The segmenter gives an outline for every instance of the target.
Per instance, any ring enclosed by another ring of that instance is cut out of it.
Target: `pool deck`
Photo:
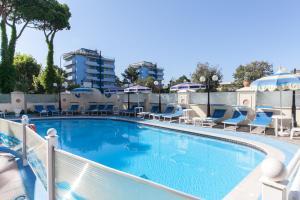
[[[16,198],[26,194],[25,189],[23,182],[23,179],[20,173],[17,162],[16,161],[11,155],[6,153],[0,152],[0,192],[1,200],[11,200],[16,199]]]
[[[272,128],[268,130],[266,135],[254,134],[250,134],[247,126],[240,127],[237,131],[224,131],[222,126],[217,126],[214,128],[204,128],[197,126],[183,124],[164,122],[156,120],[142,120],[137,118],[109,116],[64,116],[63,118],[69,119],[70,118],[85,118],[106,119],[106,118],[136,122],[147,125],[158,126],[158,127],[174,129],[206,136],[221,138],[231,141],[238,141],[241,143],[245,143],[250,144],[250,146],[256,147],[266,152],[268,156],[275,157],[283,162],[287,165],[293,156],[300,147],[300,138],[295,137],[292,141],[289,137],[274,137]],[[7,156],[2,156],[3,153],[0,152],[0,193],[1,199],[13,199],[18,196],[25,194],[24,183],[24,178],[20,174],[17,163],[14,161],[10,161]],[[260,165],[254,170],[223,199],[231,200],[236,199],[251,200],[258,199],[260,194],[261,185],[259,181],[260,176],[261,178]],[[45,117],[36,117],[33,119],[49,119]],[[54,119],[60,118],[62,117],[48,117]]]

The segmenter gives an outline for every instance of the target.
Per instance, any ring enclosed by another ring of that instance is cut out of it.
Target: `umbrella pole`
[[[283,118],[282,120],[283,116],[282,113],[283,115],[282,110],[282,90],[280,90],[280,108],[281,122],[281,128],[280,126],[281,130],[280,130],[282,134],[283,132]]]
[[[292,120],[293,118],[292,125],[293,127],[297,127],[296,112],[296,101],[295,92],[293,89],[292,104]],[[296,67],[294,70],[294,74],[296,74]]]
[[[139,93],[137,92],[138,104],[138,108],[140,106],[139,103]]]

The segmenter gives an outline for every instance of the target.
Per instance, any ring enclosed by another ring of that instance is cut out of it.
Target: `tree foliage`
[[[216,91],[217,87],[218,87],[221,80],[222,80],[223,76],[219,68],[220,67],[210,65],[209,63],[198,63],[195,71],[192,75],[192,81],[196,83],[202,83],[200,79],[202,75],[203,76],[205,77],[205,83],[203,84],[208,84],[208,81],[210,84],[210,88],[212,91]],[[212,77],[215,75],[219,76],[218,77],[218,81],[212,81]]]
[[[69,8],[66,4],[61,4],[55,0],[47,0],[42,4],[40,6],[39,13],[39,17],[34,23],[34,27],[42,31],[43,31],[48,49],[47,60],[46,67],[41,76],[41,83],[48,94],[49,93],[53,93],[55,90],[53,83],[57,82],[56,77],[57,73],[54,66],[53,55],[54,57],[54,40],[55,36],[58,31],[66,30],[70,30],[70,25],[69,21],[71,14]]]
[[[13,64],[14,57],[15,53],[16,43],[21,36],[27,26],[34,21],[37,17],[38,6],[41,1],[37,0],[23,1],[25,0],[1,0],[0,3],[1,29],[1,53],[0,76],[0,87],[1,91],[6,93],[10,92],[14,89],[16,78],[15,80],[16,73]],[[10,30],[10,37],[8,37],[8,33],[7,30]],[[9,29],[6,28],[9,27]]]
[[[125,69],[124,73],[122,73],[123,78],[128,81],[128,82],[134,84],[132,83],[136,83],[137,79],[138,81],[139,75],[137,69],[133,67],[127,67],[129,68]]]
[[[178,84],[186,82],[190,82],[191,80],[185,75],[180,76],[179,78],[175,79],[172,78],[169,83],[169,85],[170,87]]]
[[[158,91],[158,87],[154,84],[155,80],[152,76],[149,76],[145,79],[138,79],[136,82],[136,84],[143,86],[148,87],[154,92],[157,92]]]
[[[24,92],[29,92],[34,90],[33,81],[34,81],[34,77],[39,75],[41,69],[41,65],[37,63],[37,62],[32,56],[24,54],[17,54],[14,59],[14,64],[16,71],[16,90]]]
[[[253,81],[262,77],[270,75],[273,73],[273,65],[268,63],[269,62],[261,61],[254,61],[250,63],[245,65],[241,65],[238,67],[233,75],[234,79],[234,82],[237,87],[243,87],[243,81],[246,80]]]

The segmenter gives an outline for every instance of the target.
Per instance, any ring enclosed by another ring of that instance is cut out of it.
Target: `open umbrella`
[[[282,91],[289,90],[295,91],[300,89],[300,77],[299,75],[287,73],[285,69],[281,68],[273,75],[261,78],[253,82],[250,86],[251,89],[255,91],[272,91],[279,90],[280,92],[280,114],[282,117]],[[282,119],[281,120],[281,132],[283,132]]]
[[[72,93],[78,98],[80,98],[80,95],[83,94],[91,94],[94,90],[93,88],[89,88],[79,87],[81,88],[76,88],[72,90],[71,89],[71,93]]]
[[[150,93],[151,91],[151,89],[150,88],[138,85],[134,85],[136,86],[129,87],[124,90],[124,92],[129,94],[132,93],[136,93],[138,96],[138,107],[139,105],[139,94],[142,93]]]
[[[110,94],[119,94],[124,93],[124,89],[120,87],[113,87],[111,88],[105,89],[104,92],[105,95]]]
[[[199,89],[204,89],[205,87],[205,85],[197,83],[187,82],[183,83],[182,83],[172,86],[170,89],[170,91],[174,91],[187,90],[195,91]]]

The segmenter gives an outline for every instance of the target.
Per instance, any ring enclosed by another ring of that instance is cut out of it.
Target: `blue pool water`
[[[150,127],[134,123],[110,120],[84,119],[71,119],[69,120],[45,120],[35,121],[38,133],[45,137],[47,129],[55,127],[58,131],[59,139],[59,147],[67,151],[110,167],[156,182],[198,197],[209,200],[217,200],[221,199],[229,192],[261,162],[266,155],[254,149],[244,146],[214,139],[186,134],[174,131]]]

